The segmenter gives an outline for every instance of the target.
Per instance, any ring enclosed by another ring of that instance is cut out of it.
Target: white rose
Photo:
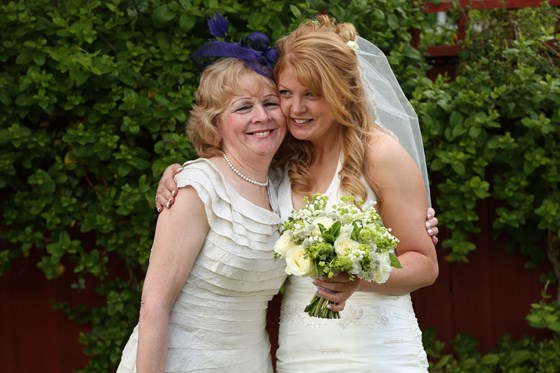
[[[312,276],[316,274],[315,268],[311,260],[305,257],[304,246],[299,245],[290,249],[286,254],[286,267],[285,271],[288,275],[305,276]]]
[[[293,237],[291,232],[286,230],[276,242],[274,246],[274,251],[283,258],[284,257],[285,257],[287,252],[296,245],[294,241],[292,239]]]
[[[319,216],[321,217],[317,217],[312,223],[312,226],[316,227],[315,232],[320,233],[319,226],[319,224],[322,224],[325,228],[329,229],[334,223],[334,222],[335,221],[330,218],[322,216]]]
[[[385,283],[388,279],[392,268],[391,266],[389,253],[378,253],[374,254],[374,260],[376,261],[377,267],[373,279],[376,283],[380,284]]]
[[[348,256],[348,254],[352,252],[358,248],[359,247],[359,243],[346,236],[340,236],[335,240],[334,244],[335,252],[340,256]]]

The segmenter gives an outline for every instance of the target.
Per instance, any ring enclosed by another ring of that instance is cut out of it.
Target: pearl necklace
[[[242,179],[252,184],[263,187],[267,187],[269,183],[269,179],[268,176],[265,182],[259,182],[248,177],[244,175],[239,171],[236,168],[226,154],[223,151],[223,156],[226,161],[226,162],[233,172],[239,176]]]

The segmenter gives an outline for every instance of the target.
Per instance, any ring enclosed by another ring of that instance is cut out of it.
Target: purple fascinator
[[[278,58],[278,51],[276,47],[270,45],[270,40],[264,33],[258,32],[252,32],[246,38],[236,42],[229,42],[212,40],[195,51],[191,58],[196,67],[201,71],[209,65],[222,58],[237,58],[242,60],[254,71],[274,81],[273,70]],[[210,32],[214,37],[221,38],[225,37],[228,31],[229,23],[227,19],[216,12],[215,19],[211,18],[208,19],[208,25]]]

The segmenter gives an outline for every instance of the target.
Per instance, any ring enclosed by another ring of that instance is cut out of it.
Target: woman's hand
[[[164,207],[169,208],[173,205],[175,196],[177,195],[177,186],[174,179],[175,175],[182,171],[181,165],[177,164],[172,164],[165,169],[159,182],[155,198],[155,205],[158,212],[162,211]]]
[[[327,306],[331,311],[338,312],[342,311],[344,309],[346,300],[355,292],[359,290],[360,280],[358,279],[350,280],[347,274],[341,273],[332,278],[321,278],[315,279],[313,283],[316,287],[316,295],[329,301],[331,303]]]
[[[434,245],[438,244],[438,238],[437,236],[439,232],[439,230],[437,226],[438,224],[438,219],[435,217],[436,213],[434,209],[430,207],[429,206],[427,213],[426,223],[426,227],[427,231],[431,238]]]

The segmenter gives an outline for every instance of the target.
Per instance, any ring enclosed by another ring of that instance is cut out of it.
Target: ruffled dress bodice
[[[278,214],[255,205],[243,198],[226,182],[224,177],[209,160],[199,159],[185,164],[182,172],[175,177],[178,187],[190,186],[194,188],[205,206],[210,230],[200,253],[185,284],[177,298],[170,314],[168,355],[166,372],[272,372],[269,337],[266,331],[266,315],[268,303],[278,291],[286,277],[283,262],[274,260],[273,247],[278,237],[277,227],[280,221]],[[137,341],[137,327],[124,350],[119,372],[134,372]],[[276,190],[270,192],[270,200],[273,210],[277,208]]]
[[[279,348],[277,352],[277,373],[292,373],[305,372],[316,373],[339,372],[375,372],[392,373],[427,372],[427,357],[422,345],[421,334],[414,312],[409,294],[398,296],[387,296],[372,292],[356,292],[348,299],[339,319],[326,319],[310,317],[304,310],[316,292],[311,278],[293,276],[289,276],[282,299],[279,335]],[[292,199],[290,182],[286,171],[280,185],[278,195],[281,219],[287,219],[292,209]],[[341,168],[340,162],[337,171],[328,189],[325,193],[329,198],[329,203],[337,202],[344,193],[341,189],[338,174]],[[368,187],[368,200],[375,200],[375,193]]]

